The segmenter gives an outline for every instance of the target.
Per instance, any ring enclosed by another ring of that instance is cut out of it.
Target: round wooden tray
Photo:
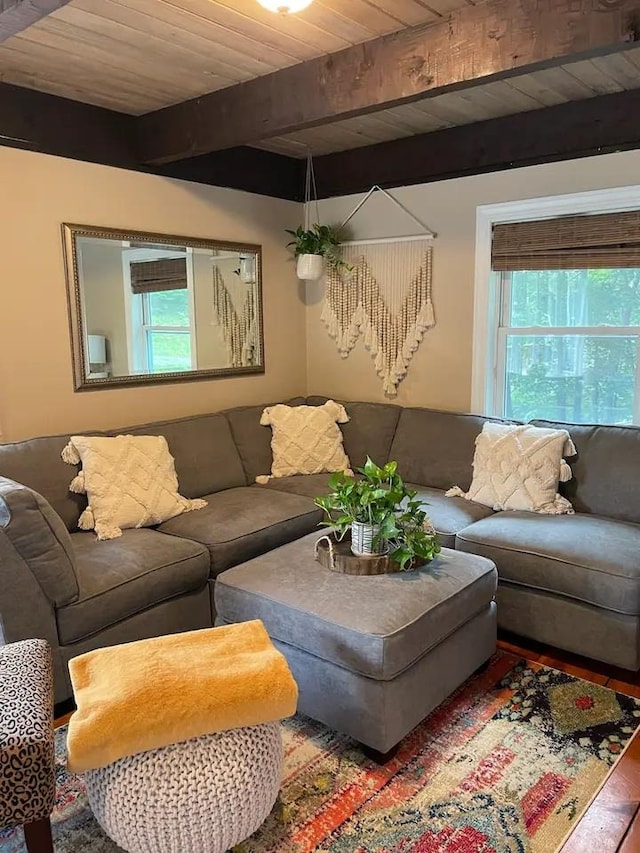
[[[336,572],[353,575],[377,575],[400,572],[399,564],[392,560],[387,555],[361,557],[355,556],[351,551],[351,540],[347,535],[342,541],[338,541],[333,535],[326,535],[317,540],[315,547],[315,559],[325,568]]]

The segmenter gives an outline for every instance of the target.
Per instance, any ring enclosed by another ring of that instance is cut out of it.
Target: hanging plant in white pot
[[[338,229],[325,225],[318,224],[319,212],[312,156],[310,150],[307,157],[305,184],[304,223],[295,230],[285,229],[293,238],[286,246],[293,247],[294,256],[297,260],[297,277],[304,281],[314,281],[320,279],[324,273],[326,266],[352,269],[339,256],[338,252],[341,241]],[[311,217],[312,195],[315,208],[316,224],[311,225]]]
[[[336,229],[326,225],[315,224],[310,228],[305,229],[300,225],[295,231],[287,229],[287,233],[294,238],[286,246],[293,247],[294,255],[297,260],[297,274],[299,279],[312,281],[321,278],[327,265],[334,267],[340,266],[345,267],[349,266],[337,255],[340,244],[340,238]]]

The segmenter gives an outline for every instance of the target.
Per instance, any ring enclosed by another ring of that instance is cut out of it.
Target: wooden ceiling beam
[[[437,95],[454,88],[464,88],[581,58],[619,51],[640,41],[640,0],[491,0],[456,11],[437,23],[409,28],[221,90],[141,116],[137,126],[140,160],[150,163],[162,163],[255,142],[286,133]]]
[[[136,166],[133,142],[133,117],[117,112],[41,92],[0,82],[0,144],[76,159],[129,168]]]
[[[288,156],[250,147],[238,147],[152,168],[155,173],[198,183],[231,188],[294,201],[304,201],[305,162]]]
[[[302,200],[304,188],[304,163],[299,160],[252,148],[234,148],[217,154],[184,160],[161,167],[153,167],[140,163],[134,152],[134,135],[135,117],[56,96],[0,82],[0,144],[73,159],[157,174],[205,184],[226,187],[292,200]]]
[[[558,105],[381,143],[315,158],[314,165],[318,196],[324,198],[367,191],[374,184],[390,187],[424,183],[515,168],[640,148],[640,89]]]
[[[66,4],[71,0],[0,0],[0,43],[21,32]]]
[[[366,191],[375,183],[387,187],[409,185],[593,155],[640,148],[640,90],[631,90],[391,141],[315,158],[315,169],[318,195],[323,198]],[[304,187],[304,161],[252,148],[238,148],[155,167],[140,163],[134,152],[135,117],[6,84],[0,84],[0,144],[76,159],[293,200],[301,200]]]

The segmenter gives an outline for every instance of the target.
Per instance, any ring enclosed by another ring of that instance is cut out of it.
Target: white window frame
[[[144,299],[147,294],[134,294],[131,285],[131,264],[140,261],[179,258],[185,258],[185,253],[163,250],[125,247],[122,258],[123,266],[123,278],[126,312],[126,326],[128,349],[128,365],[130,374],[149,373],[148,348],[148,330],[177,332],[183,334],[189,334],[190,338],[191,370],[195,370],[197,365],[197,343],[196,339],[193,253],[191,248],[187,246],[186,257],[186,268],[190,323],[189,327],[166,327],[146,325],[144,321]]]
[[[519,222],[577,214],[594,214],[637,210],[640,206],[640,185],[537,198],[476,207],[476,247],[475,258],[471,412],[494,416],[500,413],[501,398],[498,391],[500,372],[504,373],[504,357],[500,357],[501,349],[498,345],[501,312],[505,309],[500,303],[504,296],[499,274],[491,270],[491,247],[493,226],[498,223]],[[606,334],[625,335],[625,327],[573,327],[563,330],[555,328],[533,327],[522,329],[509,329],[509,334]],[[640,423],[640,360],[636,377],[637,387],[633,423]],[[633,327],[631,334],[637,335],[637,327]]]

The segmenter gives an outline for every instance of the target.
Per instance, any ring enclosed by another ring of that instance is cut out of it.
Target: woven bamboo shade
[[[131,289],[134,294],[139,294],[172,290],[183,289],[187,288],[186,258],[169,258],[159,260],[134,262],[130,264],[131,274]]]
[[[569,216],[552,219],[514,223],[496,224],[493,229],[492,252],[492,269],[500,271],[562,269],[619,268],[640,267],[640,210],[607,214]]]

